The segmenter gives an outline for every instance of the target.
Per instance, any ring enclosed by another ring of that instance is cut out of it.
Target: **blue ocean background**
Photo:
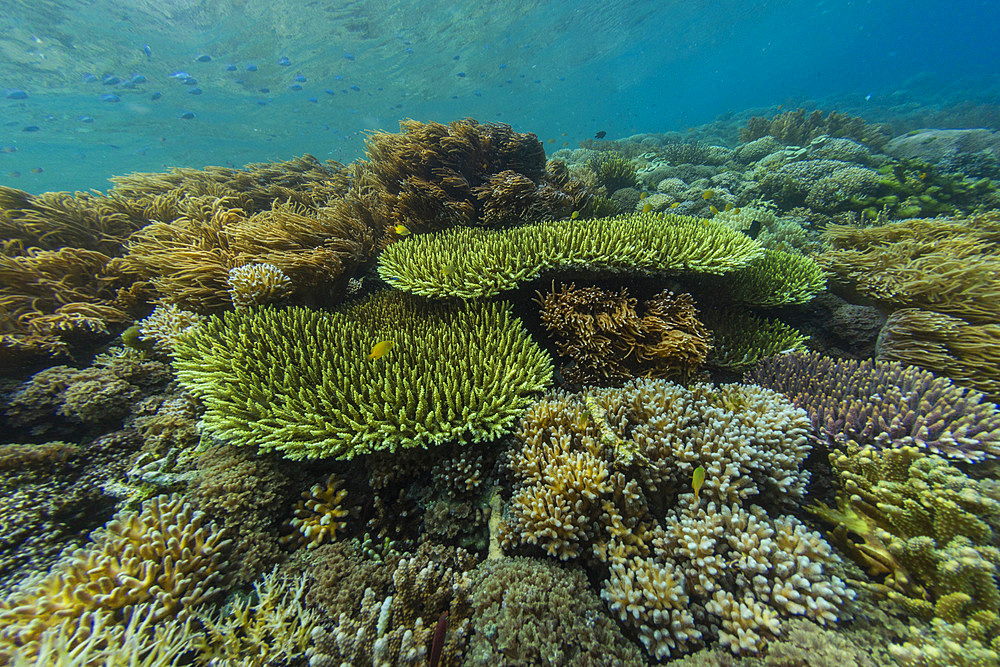
[[[0,40],[0,183],[29,191],[107,189],[114,174],[285,159],[305,153],[349,163],[362,155],[365,130],[397,130],[400,118],[446,122],[465,117],[509,123],[519,131],[535,132],[550,152],[605,131],[610,139],[642,132],[683,132],[719,118],[767,115],[797,107],[835,109],[873,120],[899,120],[919,108],[911,124],[919,128],[929,109],[966,108],[973,125],[999,126],[1000,6],[990,1],[930,2],[842,1],[800,2],[500,1],[485,3],[432,1],[276,2],[257,0],[92,1],[2,0]]]

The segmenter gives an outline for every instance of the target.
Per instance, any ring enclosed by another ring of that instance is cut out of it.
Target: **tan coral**
[[[346,489],[340,488],[343,482],[335,473],[328,477],[325,484],[317,484],[302,494],[302,499],[297,505],[290,524],[296,532],[282,539],[283,544],[304,544],[309,549],[337,540],[337,532],[345,529],[346,521],[341,520],[349,516],[349,510],[343,506],[347,493]]]
[[[272,264],[266,263],[255,263],[229,269],[228,276],[229,291],[234,307],[246,307],[271,303],[279,302],[288,297],[292,290],[292,282],[282,270]]]

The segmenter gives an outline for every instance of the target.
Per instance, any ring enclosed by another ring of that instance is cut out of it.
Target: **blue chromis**
[[[403,237],[408,236],[412,232],[404,225],[400,223],[395,225],[394,225],[393,229],[395,233],[399,236]]]
[[[699,466],[693,471],[692,482],[692,486],[694,493],[696,503],[699,503],[699,493],[705,480],[706,472],[705,468],[703,466]]]
[[[390,351],[394,345],[394,342],[389,340],[384,340],[374,344],[368,357],[369,360],[376,360],[382,357]]]

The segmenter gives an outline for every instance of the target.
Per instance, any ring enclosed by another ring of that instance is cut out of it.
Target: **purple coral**
[[[1000,412],[995,404],[988,402],[981,392],[955,385],[948,379],[919,368],[895,362],[876,361],[836,360],[817,353],[792,353],[773,357],[760,363],[744,379],[786,394],[797,406],[808,410],[817,434],[831,445],[841,447],[850,441],[882,448],[914,445],[951,458],[973,462],[1000,455]]]

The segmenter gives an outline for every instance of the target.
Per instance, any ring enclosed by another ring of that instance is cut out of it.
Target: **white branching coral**
[[[184,310],[173,304],[165,305],[161,304],[156,306],[150,315],[138,322],[140,339],[151,342],[154,351],[161,354],[169,354],[173,349],[178,338],[207,320],[208,318],[193,312]]]

